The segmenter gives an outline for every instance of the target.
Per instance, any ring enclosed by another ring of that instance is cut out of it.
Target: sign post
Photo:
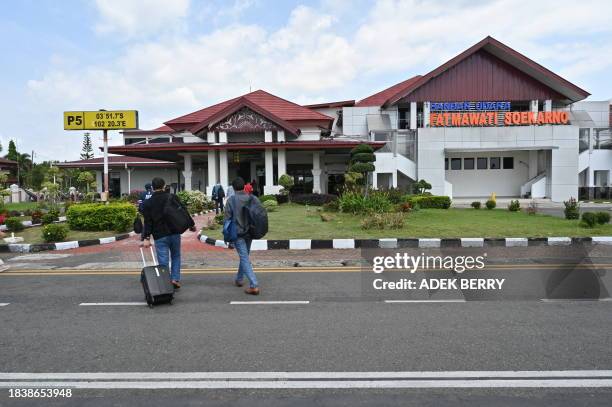
[[[64,112],[64,130],[103,130],[103,150],[104,154],[103,165],[103,191],[101,195],[102,201],[107,202],[109,197],[109,174],[108,151],[108,130],[119,130],[138,129],[138,112],[135,110],[130,110],[112,111],[101,110],[97,111],[68,111]]]

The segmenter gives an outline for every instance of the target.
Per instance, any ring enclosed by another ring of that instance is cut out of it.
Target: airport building
[[[432,193],[458,198],[485,197],[494,192],[501,197],[533,197],[560,201],[579,196],[591,199],[610,195],[612,160],[611,123],[612,103],[583,101],[589,93],[493,38],[489,36],[429,73],[413,77],[358,101],[353,100],[302,106],[262,90],[249,93],[167,121],[154,130],[123,131],[123,144],[109,147],[109,151],[119,163],[111,167],[110,182],[111,192],[118,196],[143,187],[139,183],[159,175],[178,189],[198,189],[209,193],[216,182],[227,185],[237,176],[256,181],[261,193],[277,193],[279,176],[286,173],[294,178],[296,192],[337,193],[341,188],[349,161],[349,152],[356,144],[367,143],[375,149],[377,158],[371,184],[376,188],[410,188],[414,181],[424,179],[432,184]],[[61,166],[91,168],[97,171],[101,188],[101,163],[74,161]]]

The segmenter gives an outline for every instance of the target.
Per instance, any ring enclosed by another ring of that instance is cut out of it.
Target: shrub
[[[45,225],[51,224],[57,220],[57,217],[50,213],[49,213],[42,215],[41,222],[44,226]]]
[[[475,201],[471,203],[471,207],[475,209],[480,209],[481,207],[481,202],[479,201]]]
[[[215,218],[208,218],[202,228],[202,230],[214,230],[219,228],[220,226],[218,222],[217,222]]]
[[[446,196],[422,195],[413,195],[404,197],[405,201],[410,203],[413,205],[418,204],[420,208],[441,209],[446,209],[450,208],[451,202],[450,197]]]
[[[388,198],[392,204],[398,204],[402,203],[404,194],[404,192],[397,188],[391,188],[386,191],[388,195]]]
[[[32,216],[33,210],[28,208],[29,209],[26,209],[23,213],[24,216]]]
[[[595,226],[597,222],[596,214],[592,212],[586,212],[582,214],[582,219],[580,223],[581,226],[591,228]]]
[[[277,202],[274,200],[268,200],[263,203],[263,207],[265,208],[267,212],[273,212],[277,210],[278,208],[278,202]]]
[[[380,213],[392,211],[393,206],[384,192],[377,192],[367,197],[357,192],[346,192],[338,199],[339,203],[339,207],[342,212],[355,214],[366,213]]]
[[[401,213],[379,213],[368,216],[361,221],[361,229],[383,229],[387,228],[392,229],[401,229],[404,225],[404,215]]]
[[[42,230],[42,234],[43,238],[46,242],[56,242],[65,240],[68,234],[69,230],[67,226],[63,224],[49,224],[44,226]]]
[[[399,203],[398,210],[401,212],[410,212],[412,209],[413,208],[411,203],[409,202],[404,202],[400,204]]]
[[[47,213],[53,216],[54,216],[54,220],[59,220],[60,210],[59,206],[55,205],[54,206],[50,206]]]
[[[283,204],[288,202],[289,200],[289,195],[287,194],[277,194],[273,196],[275,197],[278,204]]]
[[[336,196],[336,199],[333,200],[324,204],[323,203],[322,209],[325,211],[334,212],[338,212],[340,209],[339,205],[339,201]]]
[[[191,191],[179,191],[176,195],[180,202],[186,207],[190,214],[195,214],[200,213],[205,210],[208,206],[208,199],[202,191],[196,190]]]
[[[486,201],[485,205],[487,209],[491,210],[495,208],[496,206],[496,200],[490,199]]]
[[[274,195],[262,195],[259,199],[262,204],[266,201],[268,200],[272,200],[277,201],[276,196]]]
[[[337,199],[337,195],[325,194],[316,194],[292,194],[290,198],[292,203],[307,205],[320,206]]]
[[[40,224],[42,221],[43,212],[39,210],[34,210],[31,215],[33,225],[34,224]]]
[[[44,210],[48,208],[48,206],[47,202],[43,201],[38,201],[37,205],[37,209],[42,210]]]
[[[517,200],[511,200],[508,206],[508,210],[514,212],[516,212],[520,210],[520,202]]]
[[[430,183],[423,179],[422,179],[417,182],[413,185],[415,195],[416,194],[424,194],[426,191],[431,189],[432,187]]]
[[[22,213],[20,211],[16,210],[10,210],[8,214],[10,218],[11,217],[18,217],[22,216]]]
[[[610,222],[611,216],[608,212],[597,212],[595,213],[596,221],[597,223],[602,225]]]
[[[214,220],[216,224],[222,225],[224,222],[224,214],[222,213],[215,215]]]
[[[575,198],[571,197],[568,201],[564,201],[564,205],[565,207],[564,212],[566,220],[567,219],[579,219],[580,217],[579,208],[579,204],[578,202]]]
[[[278,180],[278,184],[282,186],[283,188],[281,191],[282,194],[286,195],[289,193],[290,189],[294,185],[294,181],[293,177],[292,177],[287,174],[284,174],[280,176]]]
[[[8,231],[13,232],[19,232],[25,229],[21,219],[18,217],[8,217],[10,218],[6,219],[5,224],[7,227]]]
[[[106,205],[104,204],[82,204],[72,205],[67,212],[67,217],[68,223],[71,229],[93,231],[98,231],[113,230],[119,232],[127,231],[133,224],[134,219],[136,215],[136,209],[132,204],[123,202],[117,202]]]

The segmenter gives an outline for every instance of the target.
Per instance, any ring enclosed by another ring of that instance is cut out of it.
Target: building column
[[[415,102],[411,102],[410,105],[410,129],[417,129],[417,103]]]
[[[276,189],[273,183],[273,149],[269,148],[265,148],[265,177],[264,194],[275,194]]]
[[[536,114],[537,115],[539,109],[538,104],[538,100],[531,100],[530,105],[530,111]]]
[[[212,189],[217,182],[217,155],[215,150],[208,150],[208,181],[206,190],[209,197],[212,193]]]
[[[430,115],[430,102],[424,102],[423,105],[423,127],[429,127]]]
[[[378,189],[378,173],[376,172],[372,172],[371,174],[372,178],[371,181],[372,181],[371,185],[374,190]]]
[[[184,169],[182,173],[184,178],[184,184],[185,182],[184,190],[187,191],[191,191],[192,189],[192,155],[190,154],[183,154],[184,160]]]
[[[226,143],[228,142],[227,133],[225,132],[219,132],[219,143]]]
[[[256,172],[257,162],[255,161],[251,161],[250,164],[250,180],[248,181],[257,180],[257,170]]]
[[[397,188],[398,182],[398,172],[399,171],[395,170],[392,172],[392,176],[391,183],[392,183],[391,187],[396,188]]]
[[[313,177],[313,193],[318,194],[322,193],[321,182],[321,176],[322,172],[321,167],[321,152],[316,150],[313,154],[313,167],[312,171]]]
[[[226,191],[229,184],[228,173],[228,150],[219,150],[219,179],[220,183]]]
[[[286,149],[280,147],[277,151],[277,157],[278,175],[279,179],[282,175],[286,174]]]
[[[207,133],[207,141],[209,144],[213,144],[216,143],[216,136],[214,131],[212,131]]]
[[[547,112],[551,112],[552,110],[552,100],[549,99],[544,101],[544,111]]]
[[[134,168],[127,167],[127,164],[125,168],[127,174],[128,190],[128,194],[131,193],[132,189],[131,188],[131,177],[132,173],[134,170]]]
[[[268,130],[265,130],[264,135],[264,141],[267,143],[271,143],[273,140],[273,136],[272,131]]]

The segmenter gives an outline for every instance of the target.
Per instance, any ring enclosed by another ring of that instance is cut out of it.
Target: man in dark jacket
[[[248,194],[244,192],[245,182],[240,176],[231,183],[235,194],[227,200],[225,210],[225,220],[233,219],[236,224],[238,233],[238,238],[234,243],[235,248],[239,256],[240,261],[237,274],[234,280],[235,285],[239,287],[243,286],[243,279],[245,275],[251,285],[244,292],[252,295],[259,295],[260,291],[257,279],[250,261],[250,250],[252,239],[248,232],[248,222],[245,216],[243,209],[249,202],[250,200],[254,200],[256,205],[261,205],[257,197]]]
[[[181,287],[180,278],[181,255],[180,251],[181,239],[181,234],[175,232],[171,230],[166,223],[164,217],[164,209],[169,200],[174,200],[178,205],[182,205],[176,196],[165,191],[165,181],[161,178],[153,178],[152,183],[153,195],[143,203],[144,229],[142,237],[144,247],[150,247],[150,236],[152,235],[155,241],[156,252],[159,264],[163,266],[168,267],[171,258],[171,275],[172,283],[177,290]],[[192,224],[189,230],[195,232],[195,223],[191,220]]]
[[[214,203],[215,201],[215,213],[218,214],[224,211],[224,206],[223,202],[225,197],[225,192],[222,185],[218,183],[213,186],[212,193],[212,199]]]

